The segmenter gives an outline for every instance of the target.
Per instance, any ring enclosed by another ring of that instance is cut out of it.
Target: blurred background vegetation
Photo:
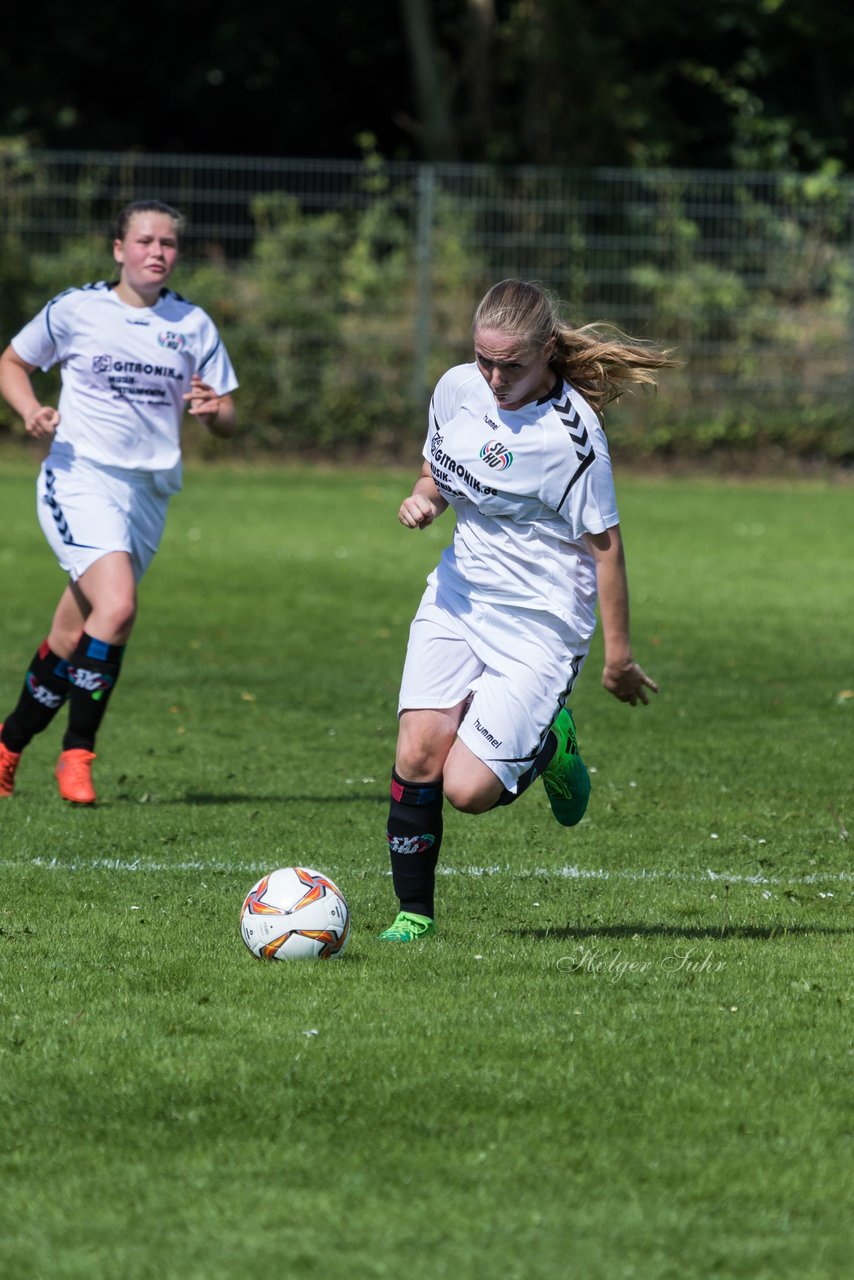
[[[358,6],[333,0],[322,6],[263,0],[241,9],[224,0],[149,1],[142,13],[122,12],[106,0],[43,0],[38,6],[20,7],[0,51],[0,133],[42,147],[341,159],[359,157],[358,135],[369,132],[388,159],[590,167],[613,166],[814,170],[831,160],[850,173],[854,159],[854,9],[832,0],[721,0],[705,6],[686,0],[595,0],[365,0]]]
[[[431,384],[448,364],[469,358],[469,315],[486,287],[507,274],[536,279],[560,293],[572,321],[602,320],[675,347],[684,367],[664,378],[657,397],[630,396],[607,413],[608,434],[625,455],[648,459],[720,457],[850,465],[854,459],[851,395],[854,369],[854,13],[820,0],[724,0],[708,12],[678,0],[655,7],[551,0],[375,0],[356,11],[335,3],[322,9],[261,3],[244,15],[221,3],[148,6],[144,27],[98,0],[84,0],[72,10],[50,1],[22,14],[0,57],[0,343],[63,287],[111,276],[110,218],[125,200],[149,195],[175,202],[189,217],[185,257],[174,284],[217,318],[241,379],[242,450],[401,459],[417,456]],[[0,434],[20,433],[8,411],[0,411]]]

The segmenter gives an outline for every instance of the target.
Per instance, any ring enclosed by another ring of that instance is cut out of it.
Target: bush
[[[507,273],[548,280],[552,268],[564,280],[574,312],[586,319],[610,319],[596,298],[597,278],[619,283],[626,326],[673,346],[686,363],[680,371],[664,373],[656,400],[629,395],[606,415],[610,439],[631,456],[705,458],[718,451],[783,451],[788,457],[854,461],[850,410],[852,270],[848,249],[849,192],[831,175],[789,176],[770,198],[757,197],[760,185],[728,184],[725,197],[744,235],[730,235],[726,254],[714,238],[718,226],[687,183],[649,176],[640,197],[590,221],[568,199],[543,200],[532,170],[513,202],[513,233],[492,231],[505,191],[498,172],[481,207],[463,196],[465,184],[434,182],[432,169],[417,174],[418,199],[404,177],[394,178],[367,138],[362,169],[337,206],[317,208],[286,193],[259,194],[250,205],[254,232],[247,255],[233,260],[209,248],[207,258],[181,264],[174,287],[207,309],[220,327],[238,373],[241,436],[226,449],[321,456],[416,458],[430,390],[445,367],[470,357],[471,312],[485,285]],[[56,254],[33,250],[25,241],[25,182],[45,181],[20,159],[22,183],[7,182],[7,223],[0,266],[0,318],[4,341],[60,289],[114,273],[107,245],[92,233],[69,239]],[[193,447],[217,455],[223,445],[188,434]],[[16,429],[10,409],[0,405],[0,431]],[[90,174],[80,191],[81,208],[88,208],[94,180]],[[55,372],[43,395],[55,395]],[[600,260],[587,242],[596,234]]]

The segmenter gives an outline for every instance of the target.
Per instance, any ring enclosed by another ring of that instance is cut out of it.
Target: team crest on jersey
[[[158,345],[163,348],[178,352],[183,351],[188,343],[185,335],[171,331],[163,331],[157,335]]]
[[[431,452],[434,457],[440,452],[443,442],[443,438],[437,429],[431,439]]]
[[[94,373],[105,373],[110,371],[112,367],[112,360],[110,355],[100,355],[93,357],[92,366]]]
[[[492,469],[505,470],[512,464],[513,456],[512,452],[498,440],[489,440],[482,446],[479,457]]]

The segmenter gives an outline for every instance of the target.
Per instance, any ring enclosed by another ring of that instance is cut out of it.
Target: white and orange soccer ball
[[[322,873],[303,867],[290,867],[275,870],[258,881],[247,894],[240,911],[240,932],[246,946],[259,959],[278,960],[335,958],[343,953],[349,940],[350,916],[346,900],[334,882]]]

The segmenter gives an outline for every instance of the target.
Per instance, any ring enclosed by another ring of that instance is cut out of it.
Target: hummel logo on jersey
[[[576,454],[579,459],[584,458],[589,444],[589,434],[581,421],[578,413],[571,403],[568,394],[563,403],[555,403],[555,408],[576,447]]]
[[[578,465],[574,473],[569,480],[557,509],[561,509],[575,483],[595,463],[596,455],[587,430],[571,402],[568,393],[562,403],[554,401],[554,407],[574,446]]]
[[[480,451],[480,457],[491,468],[501,470],[507,469],[513,461],[513,454],[499,440],[490,440],[483,445]]]
[[[494,430],[499,430],[499,424],[495,423],[488,415],[484,415],[484,420],[486,424],[490,426]]]

